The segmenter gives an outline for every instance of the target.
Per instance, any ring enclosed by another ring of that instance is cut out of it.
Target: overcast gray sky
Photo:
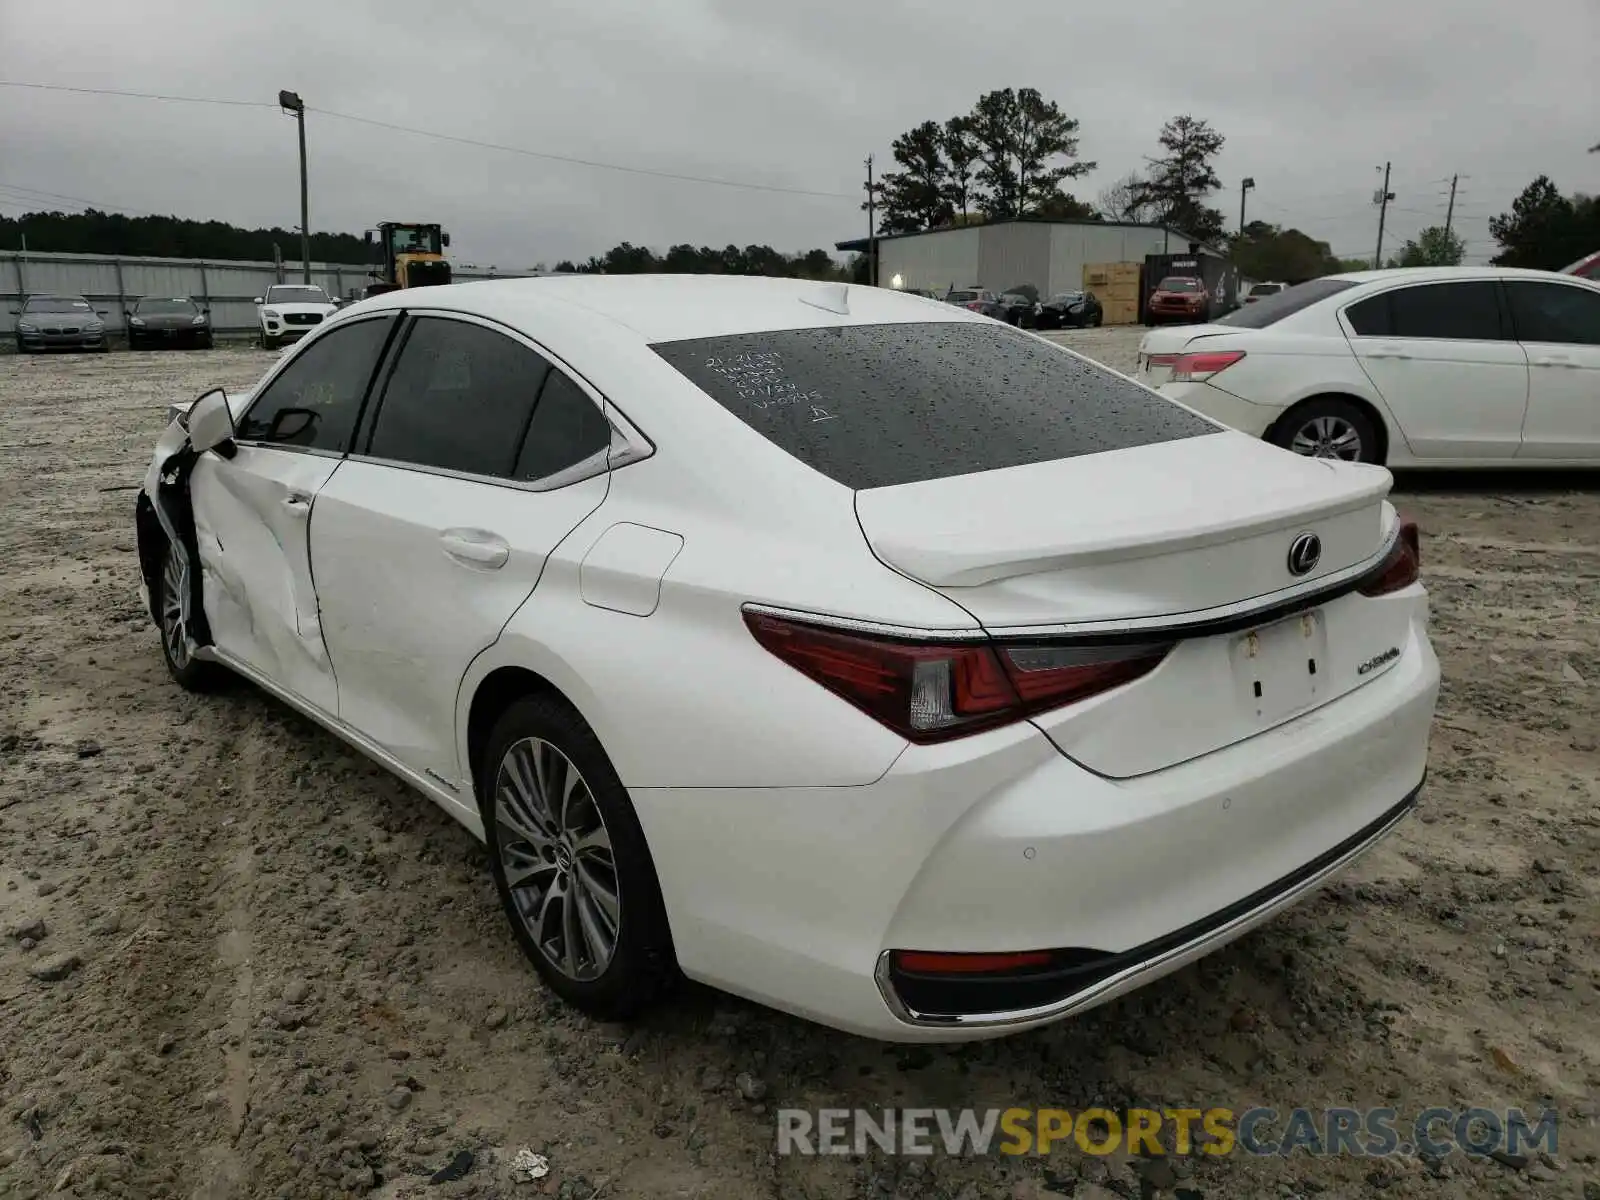
[[[440,221],[452,232],[457,260],[513,268],[602,252],[616,243],[767,243],[792,252],[865,233],[858,203],[866,154],[888,164],[891,139],[914,123],[966,111],[983,90],[1033,85],[1081,120],[1082,156],[1101,165],[1074,189],[1085,200],[1153,152],[1160,123],[1180,111],[1204,117],[1227,136],[1217,203],[1235,224],[1240,177],[1255,177],[1249,216],[1299,226],[1347,255],[1373,252],[1379,163],[1394,160],[1389,246],[1442,219],[1449,176],[1464,175],[1456,214],[1472,262],[1494,253],[1485,222],[1541,171],[1566,191],[1600,191],[1600,104],[1600,0],[1306,0],[1005,0],[544,0],[540,3],[325,0],[280,4],[0,0],[0,79],[273,102],[280,87],[298,91],[312,107],[554,154],[835,195],[808,196],[721,187],[600,170],[435,140],[311,113],[308,118],[312,228],[356,232],[381,219]],[[288,227],[299,221],[293,120],[277,111],[0,88],[0,211],[15,217],[48,192],[107,207]]]

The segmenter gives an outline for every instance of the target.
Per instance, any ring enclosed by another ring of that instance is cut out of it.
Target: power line
[[[146,99],[173,102],[210,104],[243,107],[277,108],[276,104],[270,102],[220,98],[181,96],[118,90],[14,81],[0,81],[0,87],[9,87],[47,91]]]
[[[850,194],[755,183],[630,166],[539,151],[450,134],[416,128],[379,120],[307,106],[307,110],[329,117],[448,142],[568,164],[645,176],[747,190],[822,198],[854,200],[857,196]]]
[[[328,117],[441,141],[550,161],[628,174],[751,191],[832,199],[856,199],[853,194],[758,183],[633,166],[541,151],[414,127],[367,117],[306,106],[307,110]],[[184,96],[0,80],[0,87],[8,87],[177,102],[275,109],[280,106],[276,103],[223,98]]]
[[[117,212],[139,216],[149,216],[156,215],[146,211],[98,201],[25,187],[0,181],[0,188],[19,195],[39,197],[34,203],[42,203],[47,200],[57,200],[64,201],[84,207]]]

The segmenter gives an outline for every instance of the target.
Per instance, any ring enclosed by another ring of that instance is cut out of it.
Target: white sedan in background
[[[1070,351],[954,306],[882,289],[769,278],[576,275],[397,291],[347,308],[282,358],[247,396],[207,393],[174,420],[160,440],[136,509],[143,584],[170,674],[196,690],[229,671],[254,682],[406,780],[482,840],[513,935],[551,990],[591,1013],[626,1016],[681,974],[843,1029],[890,1040],[960,1040],[1024,1029],[1083,1010],[1185,965],[1294,903],[1376,842],[1410,812],[1423,779],[1440,670],[1428,639],[1415,526],[1397,517],[1382,468],[1299,459],[1214,423]]]
[[[1420,268],[1332,275],[1284,290],[1211,323],[1150,332],[1139,345],[1139,378],[1164,394],[1238,429],[1301,454],[1404,467],[1600,467],[1600,285],[1570,275],[1500,268]]]
[[[272,349],[306,335],[337,311],[337,304],[320,286],[305,284],[281,284],[268,287],[265,296],[254,299],[258,309],[259,337],[264,348]]]

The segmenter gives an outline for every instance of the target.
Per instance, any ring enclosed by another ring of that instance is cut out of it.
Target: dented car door
[[[338,710],[337,686],[322,635],[308,544],[316,497],[338,469],[355,430],[364,397],[395,319],[392,312],[327,330],[293,356],[262,386],[238,420],[230,454],[205,453],[195,462],[189,483],[205,613],[216,648],[330,715]]]

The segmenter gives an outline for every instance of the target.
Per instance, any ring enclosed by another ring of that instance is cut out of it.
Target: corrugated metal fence
[[[142,296],[190,297],[210,313],[212,327],[221,334],[252,332],[257,328],[255,299],[274,283],[301,283],[300,263],[285,263],[105,256],[48,252],[0,251],[0,335],[10,342],[22,298],[30,294],[53,293],[83,296],[102,312],[108,333],[114,337],[126,334],[128,310]],[[333,296],[348,296],[369,283],[367,265],[312,263],[312,281]],[[530,273],[461,267],[454,264],[453,278],[459,281],[523,276]]]

